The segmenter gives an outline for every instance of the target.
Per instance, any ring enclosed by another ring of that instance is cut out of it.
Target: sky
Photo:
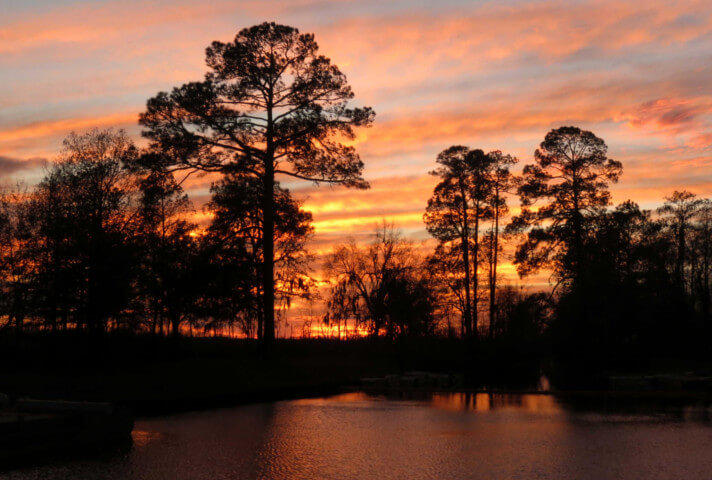
[[[593,131],[608,143],[610,157],[623,162],[624,174],[613,190],[614,202],[632,199],[651,209],[675,189],[685,188],[704,197],[712,194],[712,3],[708,1],[475,1],[333,0],[250,1],[26,0],[0,0],[0,175],[8,182],[21,178],[30,183],[40,178],[44,161],[53,159],[69,131],[81,132],[95,126],[124,128],[140,142],[137,116],[150,96],[205,75],[204,48],[213,40],[230,41],[239,29],[266,21],[285,23],[315,34],[321,50],[347,75],[358,104],[375,108],[377,115],[374,127],[359,132],[357,144],[372,189],[364,191],[294,185],[296,194],[314,214],[316,232],[313,245],[318,254],[350,235],[364,239],[383,217],[393,222],[417,242],[427,238],[421,216],[435,181],[427,172],[434,169],[437,152],[456,144],[514,154],[525,164],[531,162],[535,148],[550,129],[571,124]],[[191,179],[188,188],[198,208],[207,196],[210,178]]]

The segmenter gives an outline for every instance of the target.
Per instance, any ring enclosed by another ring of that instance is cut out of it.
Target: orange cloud
[[[100,128],[115,127],[135,127],[137,120],[137,113],[121,112],[100,116],[89,116],[42,121],[0,129],[0,151],[10,154],[28,151],[34,156],[41,156],[52,157],[56,154],[63,138],[73,131],[81,132],[96,127]]]

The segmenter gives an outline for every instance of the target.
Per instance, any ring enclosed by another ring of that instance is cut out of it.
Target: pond
[[[104,459],[72,462],[8,472],[0,477],[11,479],[168,479],[172,480],[267,479],[536,479],[709,479],[712,471],[712,409],[707,405],[654,405],[643,408],[618,405],[599,399],[584,405],[548,395],[464,394],[426,394],[388,398],[356,392],[332,397],[258,404],[136,421],[132,448]]]

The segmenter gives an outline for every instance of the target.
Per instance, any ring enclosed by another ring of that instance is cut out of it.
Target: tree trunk
[[[262,203],[264,220],[262,243],[263,241],[263,299],[264,321],[263,344],[267,349],[274,343],[275,337],[275,325],[274,304],[275,300],[274,285],[274,200],[273,196],[274,192],[274,168],[272,160],[268,159],[265,163],[264,186]]]
[[[264,317],[263,345],[266,351],[275,343],[275,323],[274,306],[275,302],[274,283],[274,195],[275,177],[274,154],[275,150],[274,139],[273,98],[273,91],[271,86],[268,93],[268,99],[266,111],[267,115],[266,138],[266,147],[263,160],[264,164],[263,191],[262,205],[263,213],[263,234],[262,238],[263,248],[263,311]],[[272,68],[274,68],[274,59],[272,59]]]
[[[171,320],[172,333],[171,331],[171,333],[174,338],[177,338],[181,336],[180,327],[180,320],[179,318],[175,318]]]
[[[467,235],[464,235],[462,241],[463,261],[465,272],[465,288],[464,323],[465,336],[467,337],[471,336],[472,323],[471,300],[471,293],[470,288],[471,282],[469,252],[469,243]]]
[[[490,338],[494,338],[494,331],[496,324],[496,292],[497,274],[498,252],[498,236],[499,214],[499,195],[497,191],[496,195],[495,202],[493,234],[491,244],[492,251],[491,258],[490,286],[489,311],[489,320]]]
[[[568,246],[572,249],[571,268],[571,272],[573,275],[574,290],[578,290],[581,282],[583,269],[582,262],[583,228],[580,201],[581,190],[579,184],[579,175],[578,168],[574,167],[571,175],[572,187],[572,210],[571,227],[572,243]],[[578,159],[575,157],[571,159],[575,163]]]
[[[474,264],[473,273],[473,288],[472,331],[475,337],[478,336],[478,332],[477,328],[478,324],[478,312],[479,308],[478,301],[478,291],[479,281],[478,277],[479,255],[479,218],[481,214],[480,209],[479,200],[475,207],[475,225],[473,235],[474,242],[473,257]]]
[[[22,316],[18,314],[17,314],[12,315],[14,316],[15,330],[17,335],[21,335],[23,332],[23,320]]]
[[[257,314],[257,329],[256,336],[257,334],[257,339],[260,343],[263,339],[263,316],[260,311]]]
[[[681,287],[682,287],[683,291],[686,291],[684,279],[685,247],[685,221],[684,219],[680,221],[678,232],[678,255],[676,269],[676,274]]]
[[[582,247],[583,239],[581,215],[579,204],[579,193],[576,178],[574,175],[573,186],[574,190],[573,195],[573,223],[572,227],[573,233],[573,263],[574,283],[577,288],[580,284],[582,273]]]
[[[705,227],[703,242],[703,249],[704,253],[702,281],[703,282],[702,289],[702,301],[703,317],[705,321],[708,321],[710,314],[710,292],[709,285],[710,281],[709,274],[710,267],[709,242],[709,233]]]
[[[470,290],[471,284],[469,250],[469,220],[466,196],[463,188],[461,186],[461,193],[463,201],[462,209],[463,219],[463,228],[461,236],[462,248],[462,258],[465,271],[465,295],[464,316],[463,320],[465,337],[470,337],[472,332],[471,290]]]
[[[158,332],[158,323],[159,325],[158,317],[158,313],[156,309],[155,308],[151,310],[153,310],[152,317],[152,325],[151,327],[153,336],[157,336]]]

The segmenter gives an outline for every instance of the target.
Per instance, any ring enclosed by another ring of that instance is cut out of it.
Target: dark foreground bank
[[[280,340],[267,355],[252,341],[221,338],[171,338],[115,334],[95,338],[74,334],[47,335],[36,333],[21,335],[0,335],[0,390],[10,404],[17,405],[18,399],[25,398],[88,402],[109,402],[108,410],[122,415],[98,415],[94,412],[32,412],[25,419],[36,424],[5,424],[31,442],[10,441],[23,465],[33,465],[59,459],[109,454],[122,444],[114,440],[127,437],[126,423],[131,419],[251,403],[269,404],[275,401],[305,397],[322,397],[357,388],[381,397],[410,398],[416,394],[427,400],[438,390],[460,391],[464,398],[477,398],[483,390],[496,399],[520,398],[522,393],[552,388],[559,391],[555,398],[570,411],[608,409],[612,404],[623,410],[636,411],[649,403],[651,411],[659,411],[659,401],[682,412],[691,404],[710,405],[712,388],[704,375],[706,363],[684,359],[629,364],[617,371],[600,370],[589,376],[580,375],[575,382],[562,381],[561,369],[543,348],[513,348],[497,343],[466,344],[457,339],[433,338],[388,342],[383,339],[333,340]],[[47,439],[42,452],[34,451],[39,437]],[[556,380],[554,385],[540,382],[543,375]],[[54,448],[68,446],[67,435],[75,439],[70,449]]]
[[[106,403],[73,402],[44,400],[22,399],[10,400],[4,396],[0,404],[0,471],[28,465],[42,464],[51,461],[102,455],[113,452],[131,445],[131,434],[134,427],[133,417],[127,409]]]
[[[363,339],[344,341],[322,339],[280,340],[266,356],[254,341],[222,338],[171,338],[115,334],[99,338],[74,334],[50,335],[34,333],[21,336],[0,335],[0,392],[15,398],[22,397],[111,403],[129,409],[138,417],[248,403],[327,395],[361,384],[362,379],[397,375],[412,371],[439,372],[463,378],[456,388],[469,390],[530,391],[542,388],[540,377],[545,374],[558,390],[639,390],[648,396],[658,390],[667,390],[665,396],[685,394],[690,382],[647,377],[641,385],[637,378],[652,374],[705,376],[712,372],[709,362],[687,359],[668,360],[648,359],[644,362],[622,364],[618,369],[603,369],[572,375],[570,366],[563,368],[539,345],[513,348],[505,344],[487,343],[468,345],[457,339],[437,338],[415,339],[393,343],[382,339]],[[707,394],[704,384],[693,395]]]
[[[344,386],[358,384],[361,378],[426,367],[438,371],[458,371],[464,366],[464,350],[448,342],[429,341],[428,345],[414,344],[399,347],[379,341],[363,340],[344,342],[329,340],[281,340],[268,355],[263,354],[254,341],[219,338],[166,338],[117,334],[98,339],[74,335],[52,336],[36,334],[19,337],[0,337],[0,392],[17,397],[109,402],[130,408],[139,417],[244,403],[331,394],[340,391]]]

